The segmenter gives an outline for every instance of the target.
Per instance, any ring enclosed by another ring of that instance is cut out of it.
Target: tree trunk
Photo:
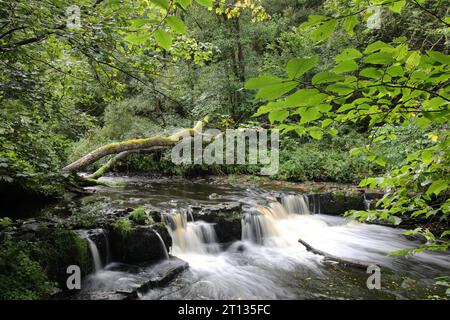
[[[306,249],[306,250],[322,256],[326,259],[325,260],[331,261],[335,261],[347,266],[359,269],[366,270],[371,265],[373,265],[373,263],[366,263],[361,261],[355,260],[343,259],[327,253],[317,249],[313,247],[303,240],[299,238],[298,242],[300,242]]]
[[[202,128],[203,122],[207,122],[206,118],[202,121],[198,121],[196,125],[192,128],[182,130],[169,136],[158,136],[141,139],[134,139],[115,143],[111,143],[94,150],[86,155],[63,168],[63,171],[70,172],[76,172],[86,168],[87,166],[104,157],[113,154],[118,154],[129,151],[136,151],[144,149],[152,149],[155,147],[166,147],[175,145],[181,138],[187,135],[191,136]]]

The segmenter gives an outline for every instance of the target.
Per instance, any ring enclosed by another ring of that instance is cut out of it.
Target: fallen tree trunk
[[[299,239],[298,242],[302,244],[306,249],[308,251],[322,256],[327,260],[331,261],[335,261],[344,265],[355,268],[365,270],[371,265],[375,264],[373,263],[367,263],[360,261],[357,260],[343,259],[327,253],[313,247],[302,239]]]
[[[108,144],[96,149],[84,156],[63,168],[63,171],[70,172],[77,172],[87,167],[87,166],[104,157],[113,154],[119,154],[128,151],[135,151],[145,149],[150,149],[154,147],[166,147],[175,145],[181,138],[187,135],[191,136],[202,128],[203,122],[207,122],[206,118],[202,121],[198,121],[196,125],[192,128],[182,130],[169,136],[158,136],[141,139],[136,139],[120,142]]]
[[[112,168],[113,165],[129,156],[129,155],[139,153],[152,153],[165,149],[165,147],[153,147],[148,149],[136,150],[124,151],[118,154],[112,158],[106,163],[98,169],[98,170],[91,174],[86,176],[87,178],[96,179],[100,178],[102,176],[108,171]]]

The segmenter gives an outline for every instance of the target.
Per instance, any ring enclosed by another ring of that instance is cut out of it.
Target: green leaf
[[[369,67],[371,68],[367,68],[363,69],[360,73],[360,77],[361,76],[368,78],[378,79],[382,77],[383,76],[383,72],[380,70],[375,68]]]
[[[320,72],[316,74],[315,74],[312,79],[312,84],[314,85],[326,83],[335,82],[344,79],[344,76],[340,75],[330,72]]]
[[[324,22],[312,32],[311,37],[313,40],[318,41],[324,40],[331,36],[334,32],[336,27],[337,21],[334,19],[329,20]]]
[[[392,76],[395,77],[400,77],[404,75],[404,71],[402,67],[398,65],[396,66],[391,66],[387,68],[387,73]]]
[[[303,23],[299,26],[300,29],[304,29],[308,27],[314,26],[327,19],[327,17],[326,16],[314,15],[309,15],[308,17],[308,21],[307,21]]]
[[[176,3],[180,5],[183,9],[186,9],[191,5],[192,1],[193,0],[176,0]]]
[[[341,62],[333,68],[333,71],[336,73],[342,73],[354,71],[358,69],[358,65],[355,61],[351,60],[347,60]]]
[[[293,79],[297,78],[301,76],[311,69],[317,64],[318,60],[318,56],[314,56],[310,58],[297,58],[291,59],[288,63],[286,67],[286,71],[289,77],[289,78]]]
[[[344,30],[351,36],[355,35],[354,34],[354,30],[355,26],[359,23],[358,19],[356,15],[353,15],[346,18],[345,17],[344,26]]]
[[[448,182],[445,180],[441,179],[433,182],[428,189],[426,193],[427,195],[431,195],[434,194],[437,196],[443,191],[447,189],[448,187]]]
[[[378,52],[370,55],[363,60],[366,63],[372,64],[376,64],[383,65],[388,64],[393,62],[393,58],[391,53],[385,52]]]
[[[210,8],[212,7],[213,0],[195,0],[197,3],[205,7]]]
[[[307,106],[320,103],[328,97],[328,95],[320,93],[317,89],[300,89],[285,99],[285,103],[286,107]]]
[[[168,8],[169,10],[169,4],[168,0],[149,0],[153,3],[162,8],[167,10]]]
[[[419,52],[415,51],[411,53],[411,54],[406,61],[406,66],[408,70],[411,70],[418,66],[420,62],[421,58],[421,56]]]
[[[332,119],[326,119],[322,121],[322,128],[326,128],[327,127],[334,122]]]
[[[336,61],[337,62],[349,60],[353,60],[362,57],[362,56],[361,52],[354,48],[348,48],[344,50],[338,55],[337,55],[335,59]]]
[[[259,76],[248,80],[245,85],[245,89],[260,89],[256,97],[256,98],[261,99],[274,99],[279,97],[295,88],[297,86],[297,82],[293,81],[287,81],[278,77],[274,76]]]
[[[318,140],[322,139],[323,135],[323,132],[319,129],[321,128],[315,127],[310,127],[308,131],[311,137],[312,137],[317,140]]]
[[[389,9],[390,10],[396,13],[400,13],[405,5],[406,5],[406,0],[402,0],[398,1],[395,1],[387,6]]]
[[[351,87],[347,85],[341,83],[337,83],[335,84],[334,84],[327,86],[327,90],[334,92],[340,95],[345,95],[349,94],[355,90]]]
[[[142,33],[134,33],[129,35],[124,38],[124,40],[135,45],[138,45],[143,44],[150,38],[150,34],[146,32]]]
[[[426,53],[434,60],[444,65],[450,65],[450,55],[447,55],[443,53],[435,51],[430,51]]]
[[[320,118],[322,115],[319,111],[317,107],[301,107],[303,108],[299,108],[298,113],[299,113],[301,118],[300,123],[301,124],[303,124],[311,122]]]
[[[285,81],[283,82],[261,88],[256,96],[257,99],[264,99],[269,100],[278,98],[287,93],[293,89],[297,86],[297,83],[293,81]]]
[[[269,120],[272,124],[273,123],[276,121],[281,122],[285,120],[289,115],[289,112],[284,110],[278,110],[274,111],[271,111],[269,114]]]
[[[172,36],[162,29],[156,29],[154,33],[154,36],[156,41],[158,45],[166,50],[168,50],[172,44],[172,40],[173,40]]]
[[[364,52],[365,54],[369,54],[374,52],[379,51],[383,49],[387,49],[392,50],[393,48],[392,46],[381,41],[377,41],[367,46]]]
[[[177,17],[175,16],[168,16],[166,19],[167,22],[170,27],[173,31],[174,33],[181,34],[185,34],[186,30],[186,27],[183,21]]]

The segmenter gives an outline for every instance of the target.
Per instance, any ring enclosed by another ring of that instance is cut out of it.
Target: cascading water
[[[103,231],[105,232],[102,233],[104,238],[105,244],[106,254],[104,264],[105,266],[112,262],[111,253],[110,245],[109,240],[107,233],[107,232]]]
[[[78,234],[84,239],[88,242],[88,244],[93,262],[94,269],[95,273],[103,269],[102,259],[97,246],[96,244],[90,237],[89,231],[83,230],[77,230]],[[106,261],[105,265],[107,264],[109,257],[110,253],[109,252],[109,242],[104,230],[100,229],[98,229],[99,233],[100,233],[105,237],[106,253],[105,261]]]
[[[258,244],[274,244],[274,240],[281,234],[283,234],[283,230],[280,230],[281,221],[288,219],[293,215],[310,215],[308,199],[305,195],[288,195],[281,198],[281,202],[271,202],[267,207],[257,206],[254,211],[245,214],[242,220],[242,240],[251,241]],[[276,241],[280,242],[281,238]]]
[[[160,241],[161,247],[162,250],[164,254],[166,259],[169,259],[168,251],[166,246],[160,234],[155,230],[153,230],[155,234],[156,234]]]
[[[167,226],[173,242],[172,251],[173,254],[183,254],[190,253],[199,254],[216,253],[220,250],[213,224],[207,223],[203,221],[188,222],[188,215],[186,212],[174,211],[173,212],[164,216],[164,220]]]
[[[281,203],[285,209],[289,214],[310,214],[309,204],[308,197],[305,195],[286,195],[288,196],[284,196],[281,200]]]
[[[391,299],[422,298],[429,295],[428,287],[434,283],[434,278],[448,273],[450,262],[448,254],[422,252],[418,255],[409,258],[386,256],[388,252],[419,245],[406,239],[403,235],[404,230],[376,225],[363,224],[340,217],[321,214],[321,196],[286,195],[277,199],[279,191],[270,191],[250,189],[231,189],[215,190],[220,196],[221,201],[240,201],[244,211],[242,222],[242,241],[237,241],[220,250],[215,237],[215,228],[225,234],[233,224],[228,222],[216,225],[194,220],[186,208],[193,204],[201,206],[216,201],[208,197],[211,193],[211,185],[207,185],[205,194],[199,194],[197,188],[185,187],[182,194],[174,194],[176,188],[167,188],[166,181],[159,190],[131,189],[127,195],[120,191],[120,199],[125,201],[140,191],[145,202],[149,197],[159,204],[164,195],[163,209],[174,210],[171,214],[162,214],[162,219],[166,224],[173,241],[172,254],[188,262],[189,268],[165,286],[152,288],[140,298],[147,299],[314,299],[333,298],[337,299],[358,298],[372,299],[387,298]],[[299,239],[319,250],[339,258],[377,264],[382,270],[382,290],[369,290],[366,285],[368,275],[362,270],[356,270],[340,264],[330,265],[324,261],[323,256],[307,251],[298,241]],[[121,268],[108,267],[92,276],[92,291],[101,293],[99,297],[104,298],[103,292],[112,292],[112,297],[125,282],[134,285],[134,268],[129,272]],[[103,258],[104,246],[99,243],[104,239],[92,236],[99,248]],[[414,285],[412,289],[402,283],[405,278]],[[168,206],[168,196],[175,201]],[[228,212],[218,213],[226,217]],[[165,264],[171,261],[161,261]]]
[[[101,270],[102,269],[102,265],[99,252],[97,247],[95,243],[88,237],[86,239],[88,242],[91,253],[93,259],[95,272],[97,272]]]

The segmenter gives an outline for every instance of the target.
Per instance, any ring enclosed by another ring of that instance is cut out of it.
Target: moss
[[[117,220],[113,225],[114,230],[121,234],[121,235],[125,235],[129,233],[132,229],[132,226],[129,220],[125,218],[124,218]]]
[[[69,265],[79,265],[82,275],[84,276],[92,272],[92,259],[87,241],[83,239],[74,231],[61,229],[48,229],[41,230],[39,235],[40,241],[32,247],[32,255],[43,267],[50,279],[59,283],[62,287],[65,286],[67,275],[66,270]]]
[[[333,195],[333,200],[337,201],[335,202],[343,203],[345,200],[345,193],[343,192],[337,191],[339,192],[334,192]]]
[[[13,223],[11,219],[7,217],[3,218],[0,218],[0,230],[5,229],[7,229],[12,226]]]
[[[141,225],[149,223],[151,223],[152,218],[148,216],[146,212],[145,213],[145,208],[141,206],[133,210],[130,214],[130,219],[134,222]]]

